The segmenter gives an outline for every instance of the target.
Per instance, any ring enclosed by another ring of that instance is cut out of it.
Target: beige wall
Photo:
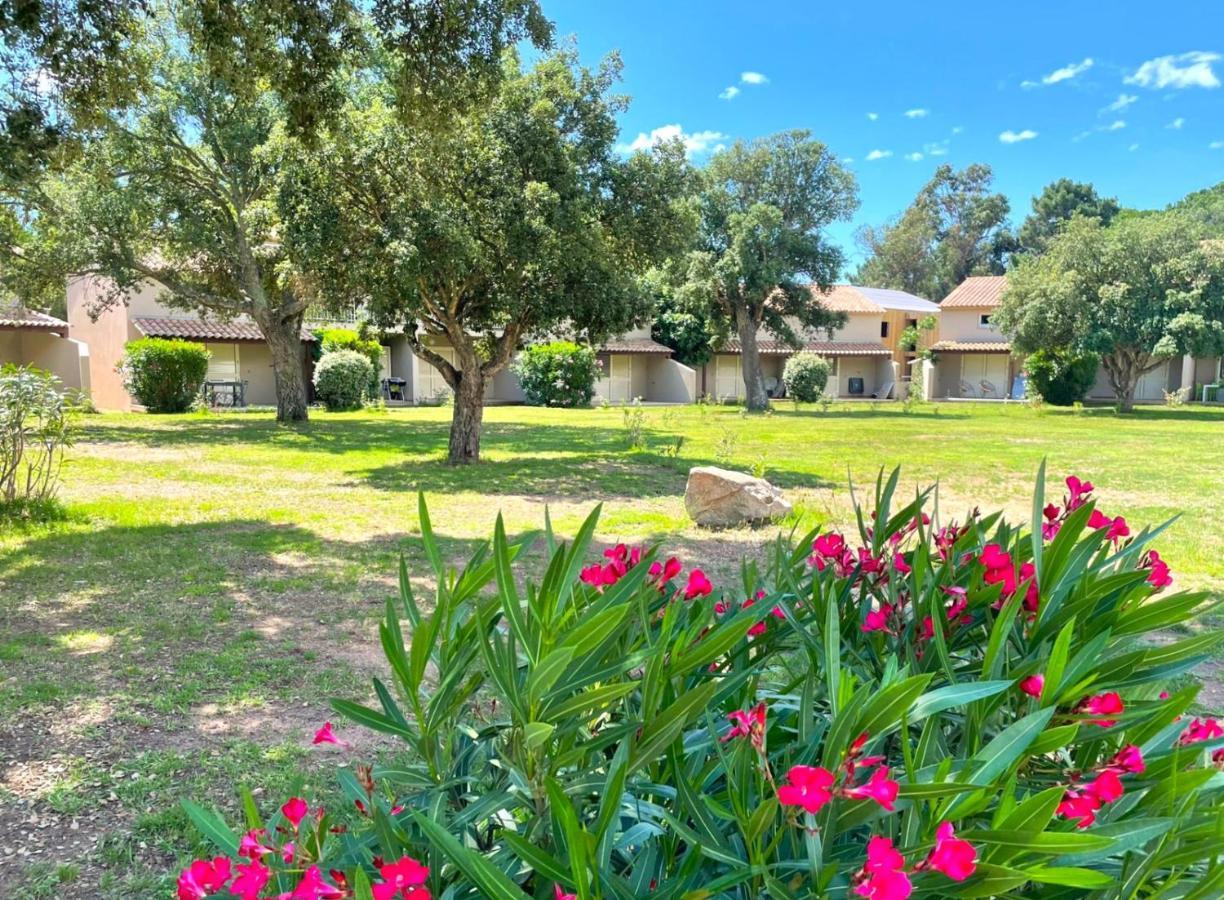
[[[115,370],[122,357],[125,344],[139,335],[129,325],[127,308],[122,306],[115,307],[100,313],[95,322],[89,315],[100,297],[101,287],[97,279],[77,278],[70,280],[67,290],[67,314],[70,336],[85,343],[89,349],[89,369],[93,402],[101,410],[131,410],[131,398],[123,387],[121,378]]]
[[[880,333],[883,316],[878,313],[864,314],[863,313],[849,314],[846,326],[837,330],[834,334],[833,340],[839,341],[868,342],[880,343],[882,339]],[[826,340],[826,333],[822,331],[812,337],[816,340]]]
[[[49,371],[59,378],[64,390],[90,390],[90,366],[89,349],[83,342],[62,337],[55,333],[39,329],[0,329],[0,364],[11,363],[30,366]]]
[[[986,341],[995,340],[1004,341],[1009,339],[994,327],[984,328],[979,325],[981,315],[990,315],[993,311],[989,309],[949,309],[940,311],[938,333],[940,340]]]

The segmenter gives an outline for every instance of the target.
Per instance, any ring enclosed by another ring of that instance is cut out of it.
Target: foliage
[[[706,316],[716,334],[736,334],[740,342],[748,409],[766,409],[769,404],[756,345],[760,327],[797,348],[803,341],[792,325],[797,322],[801,330],[833,329],[845,323],[845,314],[830,312],[820,300],[819,293],[831,286],[842,268],[843,256],[824,231],[832,224],[848,218],[858,206],[857,186],[852,174],[838,163],[835,154],[805,131],[788,131],[747,143],[740,141],[714,155],[700,176],[698,248],[691,253],[679,297],[685,306]]]
[[[1033,503],[1032,533],[993,514],[939,524],[922,512],[932,493],[897,501],[898,472],[876,482],[874,511],[858,510],[858,534],[808,534],[795,548],[779,542],[764,567],[745,563],[742,584],[717,592],[704,574],[656,551],[618,545],[587,565],[598,508],[568,545],[545,528],[548,561],[541,579],[521,582],[514,568],[532,538],[511,541],[501,523],[461,571],[447,569],[421,499],[420,524],[437,591],[428,611],[416,600],[404,565],[398,602],[388,599],[379,634],[394,682],[375,681],[377,708],[337,699],[338,714],[401,741],[411,753],[406,764],[341,772],[341,785],[364,819],[339,835],[334,817],[296,797],[266,820],[249,797],[245,838],[214,814],[188,803],[186,811],[226,858],[245,850],[278,891],[334,869],[359,895],[398,876],[439,896],[682,897],[696,892],[726,898],[933,895],[988,898],[1013,892],[1108,897],[1123,880],[1142,894],[1194,887],[1205,897],[1224,886],[1216,859],[1224,733],[1219,723],[1185,716],[1197,691],[1176,681],[1224,640],[1220,631],[1152,645],[1138,640],[1219,602],[1197,593],[1167,592],[1172,575],[1152,545],[1162,529],[1131,531],[1123,518],[1103,514],[1089,484],[1070,477],[1061,505],[1045,503],[1042,471]],[[184,871],[216,880],[225,858]],[[315,741],[342,740],[325,724]],[[277,846],[289,838],[295,844],[285,863]]]
[[[1017,235],[1017,253],[1039,253],[1043,251],[1051,238],[1055,236],[1075,213],[1098,219],[1102,225],[1108,225],[1121,210],[1116,198],[1100,198],[1092,184],[1075,182],[1067,178],[1061,178],[1047,185],[1032,201],[1032,211],[1022,224]]]
[[[631,450],[645,449],[646,443],[647,420],[645,411],[639,398],[635,398],[631,403],[626,405],[622,411],[622,428],[625,438],[626,447]]]
[[[549,343],[529,346],[520,353],[513,366],[513,370],[521,385],[529,404],[540,406],[571,407],[584,407],[590,405],[599,371],[599,363],[593,348],[565,341],[556,341]]]
[[[932,331],[938,327],[938,318],[932,314],[928,314],[917,321],[916,325],[905,328],[899,336],[898,343],[902,350],[912,351],[916,350],[921,342],[923,334]]]
[[[647,315],[652,298],[641,276],[687,240],[690,217],[677,202],[689,178],[679,142],[625,157],[615,152],[616,118],[625,100],[611,91],[619,75],[619,61],[610,57],[596,72],[581,67],[573,50],[544,57],[528,72],[508,54],[501,86],[490,100],[455,118],[443,134],[434,135],[406,126],[394,113],[386,84],[373,84],[348,107],[344,124],[317,153],[302,155],[281,202],[296,212],[284,238],[295,259],[324,292],[365,302],[378,325],[401,326],[415,353],[439,370],[455,394],[449,460],[456,464],[477,461],[485,383],[508,365],[522,342],[566,328],[593,342],[631,327]],[[454,350],[454,362],[432,349],[425,336],[443,337]]]
[[[188,410],[199,396],[207,371],[210,354],[201,343],[173,339],[143,338],[130,342],[126,345],[120,368],[125,388],[136,400],[151,413],[176,413]]]
[[[1075,215],[1039,257],[1024,257],[1010,275],[1000,306],[991,320],[1025,353],[1055,347],[1097,353],[1123,410],[1131,409],[1135,387],[1142,374],[1181,352],[1206,357],[1224,352],[1224,247],[1218,242],[1200,242],[1198,228],[1177,214],[1123,218],[1106,228],[1096,219]]]
[[[783,370],[783,381],[787,394],[799,402],[815,402],[825,391],[833,365],[827,360],[812,352],[803,351],[789,357]]]
[[[855,276],[855,282],[897,289],[939,301],[970,274],[1002,274],[1006,257],[1015,244],[1005,226],[1010,204],[1003,193],[991,193],[993,174],[989,166],[975,163],[958,172],[947,164],[939,166],[930,180],[897,220],[879,228],[865,227],[858,232],[857,240],[867,257]]]
[[[314,381],[316,394],[326,405],[331,412],[359,408],[373,377],[373,369],[367,356],[352,350],[337,350],[324,355],[315,368]]]
[[[1224,181],[1209,188],[1193,192],[1170,206],[1169,209],[1178,212],[1196,225],[1204,236],[1219,238],[1224,236]]]
[[[1025,365],[1029,384],[1048,403],[1059,406],[1069,406],[1077,401],[1082,401],[1095,382],[1100,360],[1097,354],[1090,352],[1078,352],[1039,350],[1028,356]]]
[[[367,336],[364,332],[346,328],[331,328],[329,329],[314,329],[314,334],[320,354],[319,359],[325,354],[343,350],[357,352],[369,361],[371,368],[371,378],[366,391],[366,396],[372,399],[380,396],[379,385],[380,381],[379,376],[382,369],[383,351],[382,344],[375,338]]]
[[[0,368],[0,504],[8,507],[46,504],[53,499],[58,486],[64,449],[72,442],[71,411],[61,396],[59,379],[49,372],[31,367],[8,364]]]
[[[656,301],[652,321],[651,339],[672,349],[676,358],[680,363],[695,368],[703,366],[712,359],[715,337],[706,314],[701,307],[687,307],[679,303],[670,291],[660,295]]]

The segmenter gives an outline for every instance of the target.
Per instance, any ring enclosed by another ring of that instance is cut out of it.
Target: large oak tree
[[[446,129],[426,131],[408,126],[397,113],[386,82],[375,82],[360,94],[318,152],[304,153],[280,197],[286,242],[296,266],[330,298],[363,303],[379,325],[402,330],[415,353],[438,370],[455,394],[448,457],[452,465],[478,461],[485,386],[510,362],[518,346],[532,338],[566,330],[596,341],[643,320],[652,299],[642,277],[650,267],[685,245],[691,221],[681,202],[689,175],[679,143],[623,158],[616,150],[616,117],[625,100],[611,92],[620,64],[611,58],[596,72],[578,66],[574,52],[547,56],[527,72],[514,54],[507,54],[503,79],[493,96],[456,117]],[[455,362],[435,350],[438,338],[454,349]]]
[[[1167,213],[1136,217],[1123,217],[1106,227],[1096,218],[1074,215],[1040,255],[1022,258],[1008,278],[1008,285],[993,321],[1012,338],[1016,349],[1026,352],[1067,349],[1097,351],[1121,409],[1131,410],[1139,377],[1177,354],[1214,355],[1224,353],[1224,241],[1202,239],[1203,229],[1178,213]]]
[[[716,331],[740,339],[747,408],[760,411],[770,405],[760,366],[758,334],[762,326],[797,348],[803,342],[791,324],[797,320],[801,330],[829,329],[844,323],[844,316],[830,312],[820,301],[819,292],[828,290],[843,269],[843,254],[824,231],[832,223],[849,218],[858,205],[855,178],[837,163],[835,155],[804,131],[790,131],[747,143],[739,142],[715,154],[701,174],[699,208],[700,222],[697,248],[691,255],[679,295],[684,303],[706,316]]]

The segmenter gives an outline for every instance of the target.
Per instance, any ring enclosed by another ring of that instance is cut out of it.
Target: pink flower
[[[686,601],[692,600],[698,597],[709,595],[713,591],[713,586],[701,569],[694,568],[690,573],[683,595]]]
[[[964,881],[973,874],[976,868],[977,853],[973,845],[962,839],[955,838],[952,822],[943,822],[937,827],[935,847],[926,860],[925,867],[941,872],[954,881]]]
[[[238,851],[238,855],[252,860],[259,859],[268,854],[274,852],[273,848],[265,845],[261,842],[266,833],[265,829],[255,829],[249,831],[241,838]]]
[[[281,812],[296,830],[301,821],[309,811],[309,807],[305,800],[295,797],[285,803],[281,808]]]
[[[393,900],[397,895],[410,900],[430,900],[430,892],[421,886],[425,884],[429,875],[429,869],[411,858],[404,856],[398,861],[380,866],[379,871],[383,881],[372,886],[374,900]]]
[[[682,563],[674,556],[668,558],[665,563],[653,562],[648,571],[651,579],[661,587],[667,582],[678,576],[682,570]]]
[[[328,720],[322,727],[317,730],[312,741],[312,745],[327,744],[333,744],[345,748],[352,747],[349,743],[340,739],[335,736],[332,723]]]
[[[231,862],[227,857],[218,856],[211,860],[194,860],[189,867],[182,871],[177,882],[178,896],[179,900],[198,900],[220,892],[231,877]]]
[[[1086,828],[1095,822],[1096,812],[1100,809],[1101,803],[1097,798],[1087,793],[1068,788],[1056,810],[1056,814],[1075,822],[1077,828]]]
[[[270,873],[267,867],[257,860],[246,864],[238,863],[237,868],[238,874],[230,887],[230,893],[239,896],[241,900],[258,900],[260,892],[269,880]]]
[[[791,768],[786,776],[787,783],[778,788],[778,799],[784,805],[799,806],[810,813],[815,813],[831,799],[831,788],[834,782],[834,775],[826,768],[798,765]]]
[[[813,543],[814,554],[824,560],[833,560],[840,559],[846,549],[845,541],[842,535],[834,533],[817,536]]]
[[[899,783],[889,779],[889,767],[882,766],[874,770],[868,781],[862,785],[845,789],[845,795],[855,799],[873,799],[891,813],[894,809],[895,801],[899,791]]]
[[[870,900],[904,900],[910,896],[913,887],[904,871],[904,857],[894,848],[890,839],[880,836],[874,836],[868,841],[865,865],[855,876],[855,893]]]
[[[563,892],[559,885],[554,885],[554,896],[555,900],[577,900],[576,894]]]
[[[321,871],[317,865],[312,865],[304,873],[302,879],[292,893],[287,896],[292,900],[338,900],[344,896],[344,892],[324,881]]]
[[[1187,745],[1210,740],[1224,736],[1224,729],[1218,720],[1211,718],[1200,719],[1195,718],[1178,739],[1179,745]]]
[[[945,586],[941,590],[954,600],[948,608],[946,614],[949,621],[959,619],[959,624],[969,624],[973,619],[967,612],[968,601],[966,588],[959,586]]]
[[[986,569],[983,579],[986,584],[1002,584],[1001,597],[1009,597],[1016,592],[1017,582],[1015,570],[1011,556],[997,544],[988,544],[983,549],[978,558],[979,563]]]
[[[585,583],[593,587],[600,588],[603,584],[603,569],[601,565],[596,563],[582,569],[580,575],[580,580]]]
[[[1119,694],[1114,691],[1100,695],[1092,696],[1081,702],[1077,708],[1077,712],[1106,716],[1124,713],[1124,704]],[[1116,723],[1116,719],[1109,718],[1094,719],[1092,723],[1102,727],[1110,727]]]
[[[1145,769],[1145,765],[1140,748],[1135,745],[1128,745],[1120,750],[1107,765],[1105,770],[1121,773],[1130,773],[1135,774],[1142,773]]]
[[[1094,488],[1092,482],[1082,481],[1077,477],[1073,475],[1065,479],[1069,494],[1066,500],[1066,505],[1069,512],[1079,508],[1087,501]]]
[[[1085,792],[1096,800],[1102,805],[1113,802],[1123,795],[1124,789],[1119,777],[1116,772],[1106,769],[1099,774],[1093,782],[1087,785]]]
[[[862,632],[884,631],[889,632],[888,626],[889,620],[894,611],[894,607],[886,603],[882,603],[880,606],[870,611],[865,618],[865,620],[861,627]]]
[[[1098,509],[1093,509],[1087,524],[1088,528],[1097,530],[1108,527],[1107,539],[1116,543],[1122,538],[1130,535],[1130,531],[1126,520],[1121,516],[1114,518],[1105,515]]]
[[[894,570],[903,576],[912,573],[912,567],[906,563],[903,557],[900,553],[894,553],[892,563]]]
[[[755,746],[763,743],[766,726],[766,706],[763,702],[750,709],[732,711],[727,717],[733,726],[722,738],[722,742],[726,742],[738,737],[748,737]]]
[[[1158,590],[1170,585],[1173,581],[1168,564],[1162,560],[1157,550],[1149,550],[1145,555],[1141,568],[1149,568],[1150,572],[1146,582]]]
[[[283,844],[281,848],[281,854],[282,860],[286,863],[290,863],[293,861],[295,853],[295,843],[290,841]]]
[[[1035,698],[1040,698],[1042,694],[1044,685],[1044,674],[1035,674],[1022,679],[1019,684],[1020,690],[1024,693]]]

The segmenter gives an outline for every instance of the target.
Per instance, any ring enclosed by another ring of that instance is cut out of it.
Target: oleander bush
[[[367,394],[374,370],[366,356],[359,352],[348,350],[339,350],[324,354],[316,366],[314,373],[315,394],[330,411],[352,410],[361,406],[363,397]]]
[[[788,397],[799,402],[816,402],[824,393],[832,368],[831,363],[813,352],[801,351],[788,358],[783,370],[783,381]]]
[[[1053,405],[1070,406],[1084,399],[1095,382],[1099,365],[1099,356],[1091,352],[1072,352],[1038,351],[1026,358],[1025,368],[1032,386],[1045,401]]]
[[[61,381],[50,372],[35,367],[7,364],[0,367],[0,513],[29,512],[52,501],[58,489],[64,450],[72,441],[72,410],[61,395]]]
[[[594,349],[565,341],[528,346],[519,354],[513,365],[513,370],[519,381],[529,405],[560,407],[583,407],[589,405],[594,394],[595,383],[599,375],[599,365]]]
[[[118,369],[126,390],[151,413],[176,413],[188,411],[197,400],[207,375],[208,361],[211,355],[201,343],[175,339],[143,338],[128,343]]]
[[[1164,526],[1138,529],[1099,506],[1092,485],[1072,477],[1060,501],[1046,503],[1041,472],[1030,523],[1015,525],[997,513],[940,520],[931,490],[900,502],[897,472],[876,482],[873,508],[857,510],[857,529],[777,542],[764,561],[744,563],[739,584],[720,587],[659,549],[617,546],[592,559],[598,509],[567,544],[551,532],[511,540],[501,525],[458,571],[446,565],[421,502],[423,545],[438,587],[431,603],[419,604],[401,562],[399,598],[388,602],[379,632],[390,679],[374,681],[377,706],[334,700],[339,716],[402,741],[404,759],[340,771],[351,809],[323,811],[296,797],[268,817],[247,794],[247,823],[235,832],[214,813],[189,804],[188,812],[222,855],[195,862],[180,878],[180,897],[209,895],[387,898],[651,898],[1214,897],[1223,893],[1224,728],[1188,714],[1198,688],[1183,676],[1220,646],[1219,632],[1148,643],[1144,637],[1219,606],[1203,593],[1179,591],[1156,546]],[[548,561],[534,574],[520,570],[524,548],[542,540]],[[315,743],[343,742],[328,722]]]
[[[380,373],[382,368],[383,350],[381,343],[374,337],[368,336],[363,325],[362,331],[341,327],[314,330],[316,341],[314,345],[317,349],[316,363],[327,354],[347,350],[361,354],[369,361],[371,368],[371,376],[366,391],[366,396],[371,399],[376,398],[380,392]]]

